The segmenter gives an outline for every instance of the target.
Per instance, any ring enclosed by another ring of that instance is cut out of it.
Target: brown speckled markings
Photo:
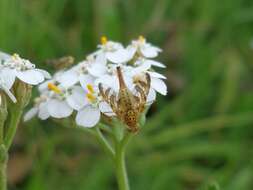
[[[114,91],[110,96],[111,89],[109,87],[105,92],[102,86],[102,84],[99,84],[99,89],[100,93],[103,98],[111,107],[113,111],[122,122],[125,123],[130,131],[135,133],[139,130],[138,125],[138,121],[141,114],[144,111],[148,93],[149,93],[150,85],[150,78],[149,74],[146,74],[146,80],[145,82],[141,81],[137,81],[135,87],[137,94],[138,95],[134,95],[127,87],[124,80],[120,67],[117,67],[117,77],[118,75],[120,89],[118,94],[118,98],[116,98],[116,95]]]

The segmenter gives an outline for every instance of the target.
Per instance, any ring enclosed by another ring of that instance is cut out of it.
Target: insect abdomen
[[[130,131],[134,132],[138,131],[137,122],[137,115],[135,111],[133,110],[128,110],[125,115],[125,119],[124,117],[125,123],[128,127]]]

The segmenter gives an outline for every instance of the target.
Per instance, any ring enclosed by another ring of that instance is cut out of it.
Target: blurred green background
[[[36,63],[39,67],[53,71],[52,67],[45,64],[45,59],[71,55],[78,60],[84,59],[87,54],[95,50],[101,35],[105,35],[110,39],[127,43],[141,34],[164,50],[159,59],[167,65],[167,69],[162,71],[168,78],[169,95],[165,97],[160,96],[149,112],[147,124],[129,145],[127,160],[131,186],[133,190],[205,190],[209,184],[218,183],[222,190],[253,190],[253,50],[250,46],[253,35],[253,0],[247,0],[137,0],[0,0],[0,50],[11,53],[16,52]],[[9,182],[11,190],[21,189],[28,190],[110,190],[117,189],[111,162],[100,149],[95,140],[87,134],[73,129],[66,129],[51,121],[39,121],[35,119],[30,122],[21,124],[11,151],[9,166]]]

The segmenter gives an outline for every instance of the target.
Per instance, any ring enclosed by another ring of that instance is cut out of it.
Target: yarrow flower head
[[[140,57],[149,58],[154,58],[158,56],[158,55],[162,50],[159,48],[149,43],[148,44],[146,40],[141,34],[137,40],[133,40],[131,44],[127,47],[128,50],[134,54],[138,53]]]
[[[99,49],[92,54],[97,55],[98,55],[102,56],[110,62],[118,64],[125,63],[131,59],[131,54],[125,49],[121,43],[112,41],[108,41],[106,37],[104,36],[102,37],[101,38],[101,44],[99,45],[98,46]]]
[[[138,131],[138,122],[145,109],[155,101],[157,92],[163,95],[167,94],[167,87],[164,81],[165,76],[155,71],[155,67],[165,68],[165,65],[153,59],[163,50],[147,42],[142,35],[136,40],[132,41],[132,43],[125,48],[121,43],[111,41],[104,37],[101,38],[101,43],[96,51],[88,55],[86,59],[78,63],[70,68],[59,71],[49,80],[39,86],[41,96],[35,100],[34,107],[25,115],[26,121],[36,115],[42,119],[46,119],[50,117],[57,118],[66,118],[73,114],[77,125],[85,127],[92,127],[103,121],[103,117],[116,118],[125,124],[130,131],[134,132]],[[19,66],[16,71],[24,71]],[[24,67],[25,71],[28,68]]]
[[[48,79],[51,77],[49,73],[47,71],[39,69],[36,68],[35,64],[33,64],[28,60],[21,58],[18,54],[14,54],[11,56],[5,53],[0,52],[0,89],[4,90],[8,96],[12,99],[13,102],[16,102],[16,98],[14,96],[10,91],[12,88],[16,80],[28,85],[37,85],[42,82],[46,79]]]

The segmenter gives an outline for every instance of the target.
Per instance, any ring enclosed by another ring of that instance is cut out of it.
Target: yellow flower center
[[[145,40],[144,36],[140,35],[138,39],[141,43],[145,43],[146,39]]]
[[[19,57],[20,56],[16,53],[15,52],[12,56],[12,59],[17,60]]]
[[[91,84],[87,84],[86,86],[88,90],[88,93],[86,95],[87,98],[91,103],[96,101],[96,96],[94,95],[95,91],[92,85]]]
[[[101,39],[101,44],[104,45],[108,42],[107,37],[106,36],[102,36]]]
[[[48,83],[48,89],[58,94],[62,93],[61,92],[60,88],[58,87],[52,83]]]
[[[93,102],[97,99],[96,98],[92,93],[87,93],[86,95],[87,99],[91,102]]]
[[[86,86],[89,92],[89,93],[93,94],[95,92],[93,86],[91,84],[87,84],[87,86]]]

